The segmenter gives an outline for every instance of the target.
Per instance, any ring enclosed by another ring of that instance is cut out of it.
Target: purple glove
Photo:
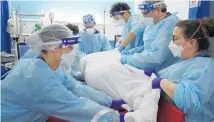
[[[119,109],[120,110],[125,109],[121,107],[123,106],[122,105],[127,103],[125,101],[121,99],[122,100],[112,100],[111,108]]]
[[[120,114],[120,122],[125,122],[124,119],[125,115],[124,114]]]
[[[160,84],[160,83],[163,78],[154,78],[152,81],[152,89],[161,89]]]
[[[153,72],[156,76],[156,70],[152,68],[153,69],[144,69],[144,74],[150,77],[151,77],[151,76]]]

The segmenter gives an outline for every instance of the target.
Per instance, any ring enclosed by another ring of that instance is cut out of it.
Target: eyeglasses
[[[184,37],[178,37],[174,35],[173,36],[173,42],[180,39],[181,38],[186,38]]]
[[[140,13],[145,17],[147,16],[150,11],[151,13],[151,10],[144,10]]]

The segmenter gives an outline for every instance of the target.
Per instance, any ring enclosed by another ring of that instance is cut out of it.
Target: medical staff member
[[[105,51],[110,50],[112,49],[110,44],[105,35],[101,34],[95,27],[96,26],[96,22],[94,16],[90,14],[86,14],[88,15],[83,16],[83,23],[85,28],[82,31],[80,35],[80,40],[79,49],[80,51],[85,53],[86,54],[90,54],[92,53]]]
[[[165,92],[164,97],[174,104],[179,108],[185,113],[185,118],[186,122],[210,122],[214,121],[214,75],[214,59],[209,57],[210,55],[208,49],[210,45],[211,37],[214,37],[214,19],[206,18],[202,20],[184,20],[177,23],[173,33],[173,39],[169,46],[170,49],[174,55],[180,57],[183,61],[170,66],[158,72],[159,78],[153,79],[152,84],[152,89],[161,89]]]
[[[105,35],[101,34],[95,27],[96,26],[96,22],[94,16],[90,14],[86,14],[88,15],[83,16],[83,23],[85,28],[80,33],[80,42],[78,52],[77,50],[76,55],[73,63],[71,67],[72,73],[71,73],[74,78],[80,80],[84,79],[83,78],[83,74],[79,72],[79,65],[80,59],[86,55],[98,52],[107,51],[112,49],[111,45],[110,44]]]
[[[172,39],[172,35],[175,25],[179,20],[179,18],[174,14],[167,12],[167,5],[163,2],[165,1],[161,1],[145,0],[147,1],[143,1],[143,3],[139,5],[139,9],[142,10],[142,13],[144,17],[144,23],[147,25],[143,36],[144,46],[142,46],[135,48],[131,50],[122,52],[121,61],[122,64],[128,64],[137,68],[142,69],[154,68],[158,70],[162,69],[172,64],[175,60],[175,59],[170,51],[168,47],[168,45]]]
[[[121,108],[121,104],[125,103],[121,100],[111,100],[111,98],[89,87],[80,85],[75,82],[67,75],[60,75],[60,72],[58,68],[61,60],[61,56],[71,51],[73,47],[72,45],[79,42],[77,37],[72,37],[73,35],[71,31],[67,27],[60,25],[52,24],[34,33],[26,38],[26,42],[34,51],[39,53],[39,55],[35,57],[27,59],[22,59],[16,64],[8,75],[1,83],[1,117],[2,121],[9,122],[43,122],[47,120],[49,116],[53,116],[64,120],[71,121],[86,122],[90,122],[93,117],[100,111],[104,109],[112,110],[107,107],[112,107]],[[111,122],[112,120],[111,116],[104,116],[103,121],[107,121]],[[125,120],[124,119],[124,115],[120,115],[121,121]],[[102,101],[99,97],[102,97],[103,95],[105,96]],[[92,100],[96,101],[101,104],[94,103]],[[119,115],[117,112],[114,113]],[[88,99],[89,98],[93,100]]]
[[[145,30],[145,25],[142,24],[142,16],[140,15],[135,14],[131,14],[129,5],[125,3],[117,3],[113,5],[112,6],[110,12],[110,17],[112,17],[113,21],[113,22],[115,25],[123,27],[123,30],[121,36],[121,40],[118,42],[120,43],[118,48],[117,48],[120,52],[124,50],[124,49],[127,50],[143,45],[143,39],[142,41],[143,34],[144,28]]]
[[[25,53],[26,54],[21,57],[22,59],[26,59],[31,58],[39,54],[31,49],[30,49]],[[73,35],[75,35],[79,34],[79,30],[78,26],[70,23],[69,23],[65,25],[67,26],[65,27],[68,27],[73,33]]]

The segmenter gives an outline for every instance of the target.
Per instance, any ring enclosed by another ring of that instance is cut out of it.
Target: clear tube
[[[119,117],[116,113],[117,112],[112,111],[114,110],[105,109],[103,110],[102,110],[96,114],[93,118],[91,122],[99,122],[99,120],[102,116],[107,115],[112,115],[113,122],[120,122]]]

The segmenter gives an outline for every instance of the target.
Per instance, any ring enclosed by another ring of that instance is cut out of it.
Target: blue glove
[[[122,55],[131,55],[131,53],[129,51],[125,50],[126,51],[122,51],[121,54]]]
[[[160,84],[160,83],[163,78],[154,78],[152,81],[152,89],[161,89]]]
[[[127,63],[126,59],[127,55],[121,55],[121,57],[120,61],[122,64],[126,64]]]
[[[150,77],[152,74],[153,72],[157,77],[157,73],[155,69],[151,68],[152,69],[144,69],[144,74]]]
[[[124,114],[120,114],[120,122],[125,122],[124,119],[125,115]]]
[[[117,48],[119,52],[122,52],[125,48],[126,47],[121,45]]]
[[[74,78],[78,80],[81,79],[83,79],[83,74],[79,72],[73,71],[71,73]]]
[[[122,100],[112,100],[111,108],[119,109],[120,110],[125,109],[121,107],[123,106],[122,105],[127,103],[125,101],[121,99]]]

